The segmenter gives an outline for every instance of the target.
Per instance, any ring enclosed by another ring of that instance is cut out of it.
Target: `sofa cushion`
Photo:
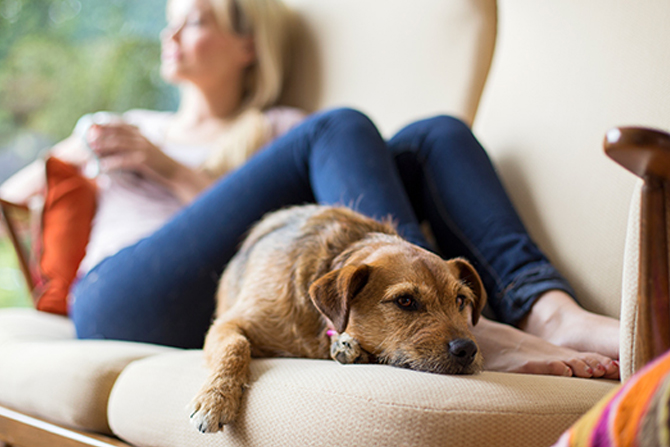
[[[73,427],[111,434],[107,421],[106,413],[108,397],[118,375],[129,362],[172,349],[143,344],[107,341],[76,341],[72,322],[67,318],[29,309],[0,309],[0,403],[13,409]]]
[[[566,428],[617,384],[611,381],[495,373],[484,373],[473,376],[443,376],[378,365],[340,365],[335,362],[299,359],[257,359],[252,362],[252,383],[245,396],[238,421],[224,429],[223,433],[203,435],[190,425],[187,406],[207,376],[201,350],[155,356],[134,362],[127,367],[116,382],[109,402],[109,422],[116,435],[136,446],[230,446],[359,445],[484,446],[496,438],[498,447],[536,447],[551,445]]]
[[[5,309],[0,309],[0,348],[7,343],[19,340],[70,340],[75,338],[75,330],[71,320],[65,317],[38,312],[32,309],[20,308],[7,308]]]

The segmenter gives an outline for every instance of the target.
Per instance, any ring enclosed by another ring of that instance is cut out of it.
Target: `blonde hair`
[[[213,177],[217,177],[241,165],[268,141],[271,135],[270,125],[262,111],[277,103],[284,85],[284,77],[288,67],[289,45],[288,30],[290,18],[290,10],[279,0],[209,0],[219,25],[240,36],[252,36],[256,58],[255,62],[247,68],[241,107],[229,130],[217,143],[216,148],[204,163],[201,168]]]

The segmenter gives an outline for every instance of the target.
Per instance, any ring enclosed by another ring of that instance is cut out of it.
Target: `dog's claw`
[[[209,433],[215,433],[219,431],[223,430],[225,423],[217,419],[221,416],[217,416],[211,411],[206,412],[200,411],[196,411],[191,415],[190,419],[192,424],[199,432],[204,434]]]
[[[190,419],[191,424],[201,433],[215,433],[224,429],[225,425],[233,421],[237,412],[243,388],[239,386],[233,385],[228,388],[220,389],[222,388],[207,388],[197,395],[189,406],[189,410],[191,410]],[[228,392],[231,390],[239,390],[237,394]]]

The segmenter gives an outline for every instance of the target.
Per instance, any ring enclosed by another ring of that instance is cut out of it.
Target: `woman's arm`
[[[92,159],[92,154],[90,150],[85,147],[82,137],[74,132],[71,136],[55,145],[50,151],[49,153],[63,161],[67,162],[81,168]]]
[[[38,159],[20,170],[0,185],[0,198],[7,201],[20,204],[26,204],[30,198],[44,190],[46,185],[45,164],[43,159]],[[84,165],[91,157],[90,152],[84,147],[80,137],[73,135],[53,146],[49,153],[65,161],[80,167]]]
[[[0,199],[17,204],[27,204],[29,199],[44,189],[46,184],[45,165],[43,160],[39,159],[20,170],[0,185]]]

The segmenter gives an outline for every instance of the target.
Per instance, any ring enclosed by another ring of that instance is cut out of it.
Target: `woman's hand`
[[[173,178],[178,167],[178,163],[166,155],[157,147],[141,134],[137,127],[122,122],[101,125],[97,124],[92,125],[85,136],[87,143],[94,153],[99,157],[102,171],[122,170],[133,171],[159,181],[168,181]]]
[[[85,137],[90,149],[100,158],[100,167],[105,172],[120,170],[133,171],[160,183],[169,188],[184,202],[189,202],[201,191],[212,183],[212,179],[203,172],[198,172],[181,164],[164,153],[155,145],[142,135],[137,127],[123,122],[117,122],[109,124],[94,124],[88,131]]]

